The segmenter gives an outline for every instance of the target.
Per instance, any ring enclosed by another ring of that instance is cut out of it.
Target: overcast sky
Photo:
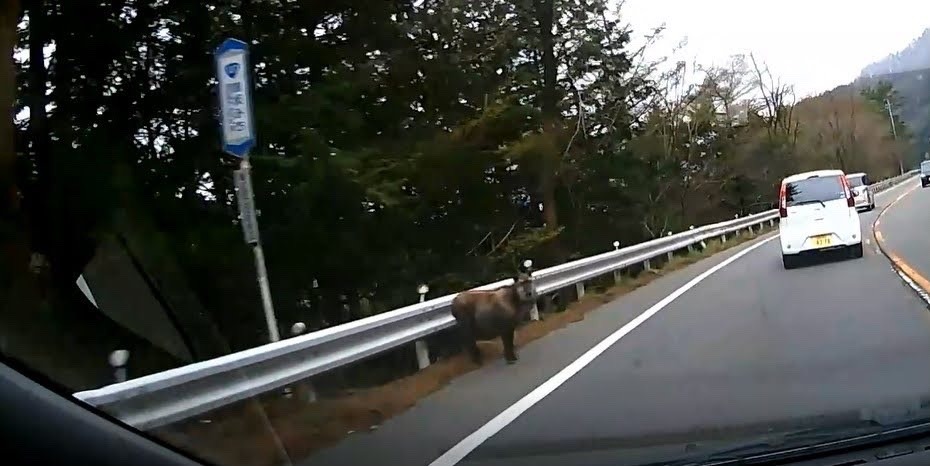
[[[696,59],[701,63],[723,63],[730,54],[755,52],[757,59],[766,61],[774,74],[795,85],[798,96],[815,94],[849,82],[856,78],[865,66],[907,46],[930,26],[930,0],[627,0],[620,14],[639,31],[666,23],[664,41],[653,48],[652,55],[667,55],[682,38],[688,38],[688,44],[679,54],[680,59]]]

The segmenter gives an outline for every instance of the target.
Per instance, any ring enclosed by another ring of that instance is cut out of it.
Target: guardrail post
[[[622,279],[621,270],[618,269],[613,271],[613,276],[615,284],[619,284]],[[615,251],[619,250],[620,242],[618,241],[614,241],[613,244]]]
[[[775,224],[775,220],[774,219],[770,219],[769,221],[770,227],[774,228]]]
[[[116,383],[125,382],[127,379],[127,370],[126,366],[130,355],[129,351],[124,349],[119,349],[110,353],[108,359],[109,365],[113,368],[114,374],[114,379]]]
[[[415,349],[418,366],[421,370],[426,368],[430,365],[429,350],[426,340],[415,340]],[[429,290],[428,285],[422,284],[417,287],[417,292],[419,295],[419,302],[421,303],[425,301],[425,297]]]
[[[309,380],[305,380],[296,384],[295,389],[298,399],[311,403],[317,401],[317,394],[312,384]],[[290,327],[292,337],[298,336],[304,333],[307,328],[306,324],[302,322],[296,322]],[[289,394],[289,390],[286,390],[286,395]]]
[[[689,254],[694,252],[693,244],[689,244],[688,247]],[[692,230],[694,230],[694,225],[692,225],[689,227],[689,231]]]
[[[651,271],[652,269],[651,265],[651,261],[648,259],[643,262],[643,266],[645,271]]]
[[[727,236],[725,232],[721,235],[721,242],[725,244],[727,241]]]
[[[672,261],[673,257],[673,251],[669,251],[667,254],[667,257],[668,261]],[[666,235],[669,237],[671,237],[673,233],[671,231]]]
[[[585,294],[585,287],[584,282],[580,282],[575,284],[576,291],[577,295],[577,298],[580,300]]]
[[[540,315],[538,305],[538,299],[537,302],[534,302],[532,307],[529,312],[529,316],[531,321],[540,321]],[[530,258],[523,261],[522,265],[524,272],[532,276],[532,270],[533,262]]]

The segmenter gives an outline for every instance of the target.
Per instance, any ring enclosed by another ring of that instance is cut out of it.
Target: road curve
[[[523,348],[519,364],[508,367],[498,361],[461,378],[373,432],[353,436],[305,461],[307,465],[439,464],[521,465],[526,464],[636,464],[685,453],[679,445],[691,441],[699,451],[706,443],[751,432],[859,418],[874,408],[930,398],[930,317],[926,303],[896,274],[871,235],[871,226],[882,210],[916,183],[911,181],[877,197],[878,209],[861,215],[868,242],[862,260],[822,260],[788,272],[782,268],[777,240],[771,235],[732,249],[660,279],[601,308],[586,319]],[[930,274],[930,255],[922,254],[919,241],[926,241],[913,225],[930,226],[930,196],[911,203],[907,195],[884,213],[878,228],[888,245],[899,240],[900,255],[924,257]],[[551,378],[622,327],[639,323],[562,383],[553,385]],[[517,416],[506,415],[549,380],[543,396]],[[682,293],[679,289],[696,278],[705,277]],[[653,311],[645,321],[640,315],[649,310]],[[914,230],[910,237],[899,232]]]
[[[906,275],[920,288],[930,293],[930,188],[921,188],[919,182],[913,182],[900,193],[895,195],[889,206],[881,215],[875,226],[876,234],[880,239],[884,251],[902,271]]]

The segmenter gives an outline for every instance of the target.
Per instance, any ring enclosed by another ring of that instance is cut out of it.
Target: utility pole
[[[892,129],[893,133],[894,140],[897,141],[896,125],[894,119],[892,105],[889,99],[885,99],[886,107],[888,111]],[[902,160],[901,155],[897,153],[897,148],[896,151],[896,155],[898,160],[900,173],[902,176],[904,173],[903,164]]]

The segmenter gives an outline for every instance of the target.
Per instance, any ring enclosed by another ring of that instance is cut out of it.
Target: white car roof
[[[797,174],[786,177],[783,181],[783,183],[788,183],[797,181],[813,177],[838,176],[845,176],[844,172],[841,170],[831,169],[833,170],[823,170],[811,171]]]
[[[858,173],[847,174],[846,177],[849,178],[861,176],[865,176],[867,174],[863,172],[856,172]]]

